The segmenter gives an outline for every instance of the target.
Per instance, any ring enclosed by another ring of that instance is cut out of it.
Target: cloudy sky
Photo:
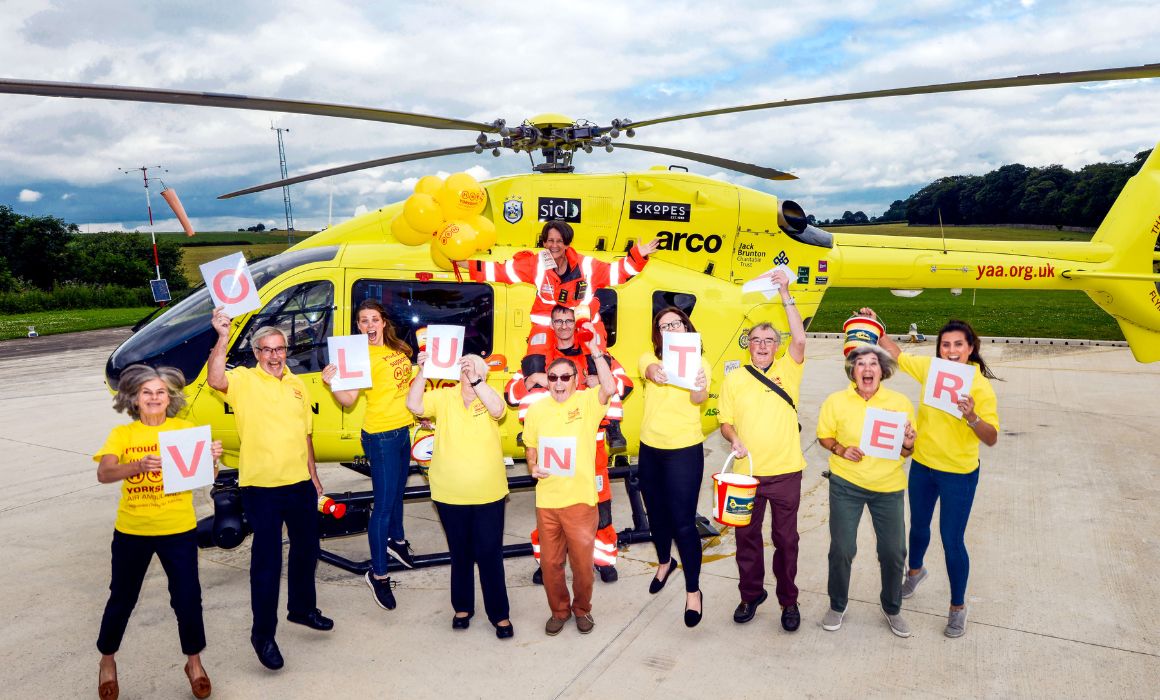
[[[920,0],[909,2],[605,2],[551,3],[449,2],[367,3],[334,0],[230,1],[4,0],[0,37],[0,77],[169,88],[360,105],[483,121],[504,118],[511,124],[545,111],[604,124],[620,116],[637,120],[725,106],[911,85],[1156,63],[1160,8],[1155,1]],[[1097,85],[1028,88],[799,107],[657,125],[639,131],[636,142],[702,152],[791,171],[801,180],[773,183],[667,157],[623,150],[577,157],[579,171],[628,171],[669,163],[796,200],[821,219],[860,209],[872,216],[941,175],[986,172],[1007,162],[1079,168],[1091,162],[1125,160],[1160,141],[1160,79]],[[0,95],[0,203],[28,215],[52,214],[91,230],[138,227],[146,220],[140,175],[117,169],[162,165],[167,172],[152,171],[178,191],[198,230],[230,230],[255,223],[284,227],[280,190],[219,202],[215,195],[280,178],[272,123],[287,128],[286,149],[291,174],[400,153],[471,144],[476,134],[340,119],[223,109]],[[418,176],[469,169],[479,178],[527,172],[527,155],[484,153],[380,168],[295,186],[291,191],[298,229],[325,226],[332,201],[335,222],[406,197]],[[160,231],[178,228],[158,197],[153,198]]]

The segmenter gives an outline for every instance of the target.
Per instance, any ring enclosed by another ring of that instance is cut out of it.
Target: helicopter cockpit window
[[[487,357],[492,353],[494,336],[494,292],[488,284],[426,282],[399,280],[383,280],[363,279],[355,282],[352,289],[350,333],[359,333],[354,311],[366,299],[377,299],[384,307],[397,335],[417,352],[416,330],[434,324],[465,326],[464,352]]]
[[[607,333],[607,346],[611,347],[615,345],[617,332],[617,293],[614,289],[608,288],[604,288],[596,291],[596,296],[599,300],[600,304],[600,308],[599,312]]]
[[[656,291],[653,295],[653,318],[663,308],[670,306],[674,306],[682,310],[690,319],[697,301],[695,295],[685,292]]]
[[[288,337],[287,367],[295,374],[318,372],[327,364],[327,339],[331,334],[334,304],[332,283],[326,281],[312,281],[289,288],[278,294],[250,318],[227,357],[227,366],[256,366],[257,360],[251,348],[250,337],[261,327],[272,325],[281,329]]]

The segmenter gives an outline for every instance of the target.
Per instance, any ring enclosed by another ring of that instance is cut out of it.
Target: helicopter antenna
[[[161,279],[158,253],[150,200],[148,170],[151,167],[162,172],[169,172],[160,165],[154,166],[142,166],[131,168],[118,168],[123,174],[130,174],[136,171],[140,171],[143,178],[147,208],[149,225],[151,236],[157,280]]]
[[[939,221],[940,233],[942,240],[943,251],[942,251],[944,255],[948,254],[946,246],[945,232],[943,227],[943,223],[941,213],[941,208],[937,208]]]
[[[288,245],[292,244],[292,235],[294,226],[289,185],[282,186],[283,193],[284,207]],[[281,175],[284,180],[288,178],[287,164],[284,146],[283,135],[283,131],[290,132],[290,128],[276,128],[271,121],[271,130],[276,131],[279,154],[280,169]]]

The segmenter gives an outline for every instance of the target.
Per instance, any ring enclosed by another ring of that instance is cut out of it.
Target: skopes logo
[[[581,219],[581,200],[577,198],[557,198],[539,197],[538,202],[538,217],[540,221],[561,220],[571,223],[579,223]]]
[[[695,233],[660,231],[657,235],[660,239],[659,249],[664,250],[698,252],[716,253],[720,250],[723,243],[722,236],[715,234],[703,235],[699,233]]]
[[[643,201],[630,201],[629,219],[665,221],[690,222],[691,205],[686,203],[653,202]]]

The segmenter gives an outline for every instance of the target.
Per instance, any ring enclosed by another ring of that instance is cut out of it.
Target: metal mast
[[[288,244],[292,244],[292,234],[294,227],[292,208],[289,185],[282,186],[284,203],[287,237]],[[287,163],[284,146],[283,136],[283,132],[289,132],[290,128],[284,128],[274,127],[272,123],[271,130],[276,131],[279,154],[280,170],[282,179],[288,179]]]

